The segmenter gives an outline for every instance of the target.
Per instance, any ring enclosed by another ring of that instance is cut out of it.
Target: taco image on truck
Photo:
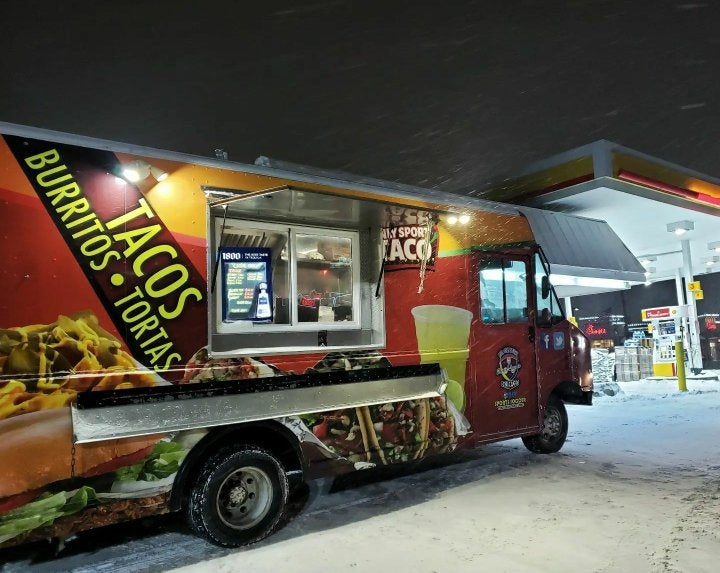
[[[561,449],[569,428],[564,403],[592,404],[592,378],[588,339],[566,318],[550,281],[550,263],[536,237],[534,216],[514,206],[260,159],[257,165],[245,165],[0,123],[0,255],[0,523],[0,548],[38,539],[70,536],[80,530],[157,513],[179,512],[197,534],[225,547],[252,544],[275,531],[286,508],[290,482],[415,461],[464,447],[520,436],[533,452],[548,453]],[[602,222],[573,218],[573,225],[587,225],[620,242]]]

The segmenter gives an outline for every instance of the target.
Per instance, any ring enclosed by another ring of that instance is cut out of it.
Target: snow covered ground
[[[247,550],[222,550],[194,538],[181,527],[162,525],[132,536],[114,530],[115,540],[93,533],[96,545],[80,538],[55,560],[35,563],[32,556],[14,552],[11,561],[0,568],[3,573],[26,571],[128,572],[173,570],[179,573],[366,571],[460,572],[464,571],[551,572],[716,572],[720,558],[720,382],[716,380],[688,380],[688,392],[680,394],[675,381],[652,380],[619,384],[622,394],[598,397],[593,407],[568,406],[571,429],[568,442],[559,454],[545,456],[528,453],[518,439],[451,456],[452,463],[413,473],[396,473],[388,480],[361,473],[350,487],[336,493],[317,495],[317,483],[295,520],[267,540]]]

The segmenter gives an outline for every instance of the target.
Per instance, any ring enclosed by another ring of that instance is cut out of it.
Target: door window
[[[480,297],[482,322],[486,324],[497,324],[526,322],[528,318],[527,275],[527,265],[524,261],[504,259],[488,259],[480,263]]]

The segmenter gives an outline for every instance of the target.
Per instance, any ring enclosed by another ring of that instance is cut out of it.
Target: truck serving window
[[[527,322],[527,266],[524,261],[504,259],[488,259],[480,262],[480,282],[481,312],[482,322],[486,324],[495,324]]]
[[[286,187],[270,189],[270,194],[237,193],[219,189],[207,189],[208,283],[208,353],[214,357],[260,356],[272,354],[309,352],[322,347],[327,352],[379,348],[385,345],[384,294],[377,286],[383,263],[382,230],[387,223],[387,206],[383,203]]]
[[[327,329],[357,327],[359,322],[359,264],[357,256],[359,249],[359,232],[335,230],[329,231],[297,226],[229,220],[216,229],[219,243],[220,277],[215,278],[223,290],[215,302],[218,306],[218,332],[232,333],[253,330],[257,332],[277,330],[274,325],[282,325],[283,330],[293,329],[306,330],[315,324]]]
[[[297,285],[297,296],[298,322],[310,322],[328,324],[340,323],[354,320],[354,312],[353,279],[357,269],[353,256],[354,252],[353,243],[357,244],[357,234],[339,233],[332,234],[304,233],[297,232],[294,236]]]

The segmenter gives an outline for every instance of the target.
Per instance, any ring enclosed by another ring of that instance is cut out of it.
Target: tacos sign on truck
[[[66,537],[80,530],[167,511],[183,511],[194,531],[223,546],[239,546],[262,539],[278,526],[288,495],[288,477],[303,479],[416,460],[458,448],[519,436],[533,452],[556,452],[566,439],[567,419],[563,402],[591,404],[592,377],[586,337],[565,318],[548,280],[549,269],[524,217],[512,208],[428,191],[409,192],[394,188],[148,150],[5,124],[0,124],[0,193],[3,265],[0,280],[0,547],[51,537]]]

